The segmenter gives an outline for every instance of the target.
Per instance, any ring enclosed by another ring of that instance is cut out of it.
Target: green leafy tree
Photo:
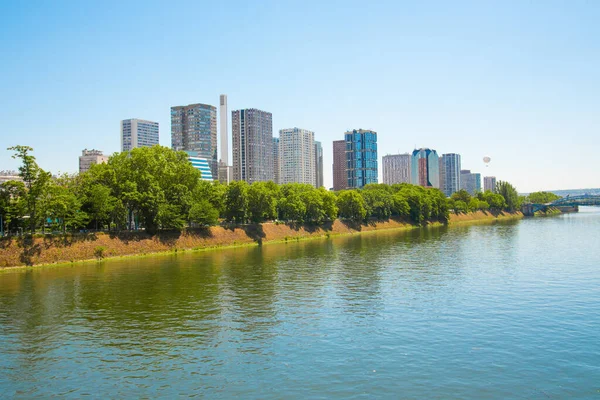
[[[294,184],[284,184],[281,188],[281,198],[278,203],[278,213],[281,220],[300,223],[304,222],[306,215],[306,204],[302,197],[302,193],[312,189],[310,185]]]
[[[317,189],[317,190],[322,199],[323,209],[325,220],[332,221],[336,219],[338,215],[339,210],[337,204],[337,198],[335,194],[331,192],[326,190],[323,186]]]
[[[468,204],[461,200],[456,200],[454,203],[454,210],[456,214],[463,213],[467,213],[468,211]]]
[[[392,214],[392,209],[394,205],[392,190],[388,185],[380,184],[367,184],[360,193],[364,198],[367,211],[367,217],[374,217],[380,220],[387,220]]]
[[[256,182],[248,187],[248,209],[249,219],[254,223],[258,223],[275,219],[277,214],[276,205],[276,198],[273,187],[265,182]]]
[[[489,207],[492,211],[500,211],[506,207],[506,204],[504,198],[502,195],[489,191],[483,192],[485,193],[478,194],[478,198],[482,201],[487,203]]]
[[[392,215],[403,218],[410,216],[410,207],[406,198],[402,193],[398,192],[393,194],[393,200]]]
[[[446,197],[442,191],[436,188],[429,188],[425,192],[431,206],[431,211],[430,218],[433,218],[446,223],[449,219],[449,210],[447,201]]]
[[[87,194],[86,201],[89,206],[89,214],[95,223],[95,229],[98,229],[99,223],[102,227],[106,223],[110,224],[111,216],[118,204],[117,199],[112,196],[110,188],[100,184],[94,184],[89,188],[89,192]]]
[[[466,205],[470,204],[471,200],[471,196],[466,190],[462,189],[452,194],[451,197],[454,201],[463,201]]]
[[[23,218],[26,214],[25,192],[26,193],[24,182],[19,181],[8,181],[0,185],[0,215],[2,218],[3,229],[6,235],[10,234],[10,230],[16,230],[24,227],[24,220]]]
[[[213,204],[206,199],[201,199],[195,202],[194,202],[189,212],[189,220],[195,223],[202,225],[217,225],[219,216],[219,211],[215,208]]]
[[[248,184],[244,181],[232,181],[227,187],[226,193],[224,214],[227,221],[239,223],[245,223],[247,219],[249,202],[248,193]]]
[[[536,192],[530,193],[527,197],[527,201],[538,204],[544,204],[552,202],[557,200],[561,198],[561,196],[559,196],[553,193],[541,191],[542,192]]]
[[[191,165],[185,152],[178,152],[162,146],[136,148],[128,152],[119,153],[110,157],[107,163],[94,166],[91,170],[92,182],[103,184],[111,189],[111,195],[119,200],[121,204],[115,203],[114,210],[118,212],[117,218],[120,219],[123,207],[128,215],[130,229],[133,220],[139,219],[149,234],[153,234],[159,229],[181,229],[189,213],[192,203],[193,194],[200,181],[201,175],[199,171]]]
[[[317,189],[313,189],[308,191],[301,193],[301,200],[304,202],[306,211],[304,221],[314,224],[321,224],[326,218],[324,206],[322,197]]]
[[[510,212],[516,211],[520,209],[520,201],[518,193],[514,186],[507,182],[503,181],[498,181],[496,185],[496,192],[504,198],[506,204],[505,209]]]
[[[338,194],[338,205],[340,217],[356,222],[364,221],[367,216],[366,204],[363,197],[355,190],[346,190]]]
[[[47,186],[51,177],[49,173],[40,168],[31,153],[33,150],[31,147],[18,145],[7,149],[16,152],[12,157],[15,159],[20,159],[22,164],[18,169],[19,175],[22,179],[25,186],[24,201],[25,201],[26,211],[29,216],[29,222],[31,234],[35,233],[36,228],[39,218],[38,213],[39,201]]]

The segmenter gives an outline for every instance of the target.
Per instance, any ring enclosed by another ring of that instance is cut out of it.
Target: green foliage
[[[338,215],[339,210],[337,204],[337,199],[334,193],[327,191],[325,188],[321,187],[317,191],[321,197],[323,206],[323,211],[325,216],[325,220],[332,221],[336,219]]]
[[[489,191],[482,193],[478,193],[477,198],[482,202],[487,203],[487,207],[493,211],[500,211],[506,207],[506,203],[503,196],[499,194]]]
[[[362,222],[367,216],[367,211],[365,201],[361,195],[357,191],[351,190],[341,191],[338,197],[338,205],[340,217],[356,222]]]
[[[217,224],[219,216],[219,211],[206,199],[200,199],[191,206],[188,217],[190,221],[204,226],[207,225],[213,225]]]
[[[462,189],[457,192],[456,192],[451,195],[451,199],[455,201],[462,201],[466,204],[469,204],[471,200],[471,196],[466,190]]]
[[[277,187],[265,182],[256,182],[249,186],[247,193],[248,193],[248,215],[251,222],[256,223],[264,222],[265,221],[275,219],[277,214],[276,206],[277,194]]]
[[[380,220],[387,220],[392,214],[392,210],[394,206],[394,200],[392,190],[388,185],[381,184],[367,184],[360,193],[365,201],[367,213],[367,217],[373,217]]]
[[[8,181],[0,185],[0,214],[2,218],[3,227],[6,235],[13,231],[24,227],[24,220],[23,218],[26,214],[25,192],[26,192],[24,183],[19,181]]]
[[[496,192],[504,198],[505,202],[505,210],[512,212],[516,211],[520,209],[521,201],[518,194],[517,190],[510,183],[503,181],[498,181],[496,185]]]
[[[392,215],[403,218],[410,216],[410,207],[406,198],[402,193],[398,192],[394,193],[392,198],[393,202],[392,211]]]
[[[259,223],[276,220],[298,223],[322,224],[340,217],[359,223],[369,219],[387,220],[391,217],[408,218],[416,223],[431,221],[448,221],[450,209],[457,213],[472,210],[501,209],[509,206],[503,195],[486,192],[473,197],[463,190],[447,199],[440,190],[407,184],[370,184],[359,190],[346,190],[337,194],[305,184],[293,184],[277,185],[272,182],[257,182],[250,185],[243,181],[233,182],[227,185],[201,180],[201,174],[188,162],[186,154],[163,147],[141,148],[111,156],[106,164],[93,165],[89,172],[75,176],[63,176],[51,179],[49,174],[38,167],[29,147],[17,146],[12,148],[23,162],[20,172],[24,182],[10,182],[0,185],[0,212],[6,229],[15,230],[28,222],[32,228],[49,226],[64,231],[88,227],[115,229],[141,227],[151,234],[163,229],[183,229],[187,226],[208,226],[218,224],[220,218],[239,224],[250,222]]]
[[[456,214],[469,212],[468,211],[468,204],[461,200],[456,200],[454,203],[454,210]]]
[[[105,253],[106,249],[104,246],[97,246],[94,250],[94,256],[99,260],[103,259],[105,257]]]
[[[531,203],[542,204],[550,203],[557,200],[561,198],[561,196],[559,196],[553,193],[541,191],[542,192],[535,192],[531,193],[527,196],[526,200]]]
[[[249,202],[248,193],[248,184],[244,181],[235,181],[230,183],[227,187],[225,198],[224,215],[227,221],[239,223],[245,223],[247,219]]]
[[[291,221],[301,223],[305,221],[307,209],[306,204],[303,199],[304,194],[302,193],[313,189],[310,185],[296,184],[285,184],[281,186],[281,198],[278,206],[280,219],[287,221]]]
[[[18,145],[7,149],[16,152],[11,158],[20,159],[22,163],[18,169],[19,175],[23,180],[25,189],[22,195],[25,205],[25,211],[29,216],[29,222],[31,234],[34,234],[39,221],[38,211],[40,198],[45,191],[51,177],[50,173],[45,171],[40,168],[35,160],[35,157],[30,154],[33,150],[31,147]]]

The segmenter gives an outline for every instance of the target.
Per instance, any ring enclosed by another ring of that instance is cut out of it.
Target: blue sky
[[[41,167],[54,172],[76,172],[81,149],[94,148],[111,153],[119,150],[119,120],[138,117],[160,122],[160,144],[170,146],[170,106],[200,102],[217,106],[219,94],[227,93],[230,109],[253,107],[273,112],[274,131],[294,126],[312,130],[324,145],[326,186],[331,186],[332,141],[341,139],[347,129],[368,128],[378,132],[379,155],[412,151],[415,146],[435,148],[439,153],[460,152],[464,168],[512,182],[519,191],[600,187],[600,15],[600,1],[489,1],[357,2],[349,1],[175,2],[60,2],[0,2],[0,170],[18,167],[6,148],[16,144],[31,145]],[[481,160],[487,154],[493,159],[487,169]]]

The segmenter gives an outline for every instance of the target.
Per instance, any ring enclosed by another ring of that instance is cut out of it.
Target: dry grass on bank
[[[142,232],[125,232],[118,234],[97,233],[57,236],[9,239],[0,240],[0,268],[29,265],[64,263],[100,258],[148,254],[181,250],[213,248],[218,247],[248,245],[259,243],[305,239],[317,237],[344,235],[378,230],[409,229],[415,226],[405,221],[393,220],[363,224],[353,224],[338,220],[323,226],[296,226],[289,224],[266,223],[259,225],[249,225],[228,228],[221,226],[182,232],[162,232],[152,237]],[[451,215],[450,224],[474,221],[493,220],[497,217],[490,213],[477,212],[468,214]],[[519,214],[498,215],[498,218],[520,218]]]

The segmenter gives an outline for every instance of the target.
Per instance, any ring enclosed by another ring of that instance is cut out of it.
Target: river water
[[[302,398],[510,398],[543,399],[600,397],[600,208],[582,208],[581,213],[494,224],[432,228],[405,232],[384,232],[294,243],[121,260],[0,273],[0,397],[17,398],[137,398],[178,397],[287,399]]]

